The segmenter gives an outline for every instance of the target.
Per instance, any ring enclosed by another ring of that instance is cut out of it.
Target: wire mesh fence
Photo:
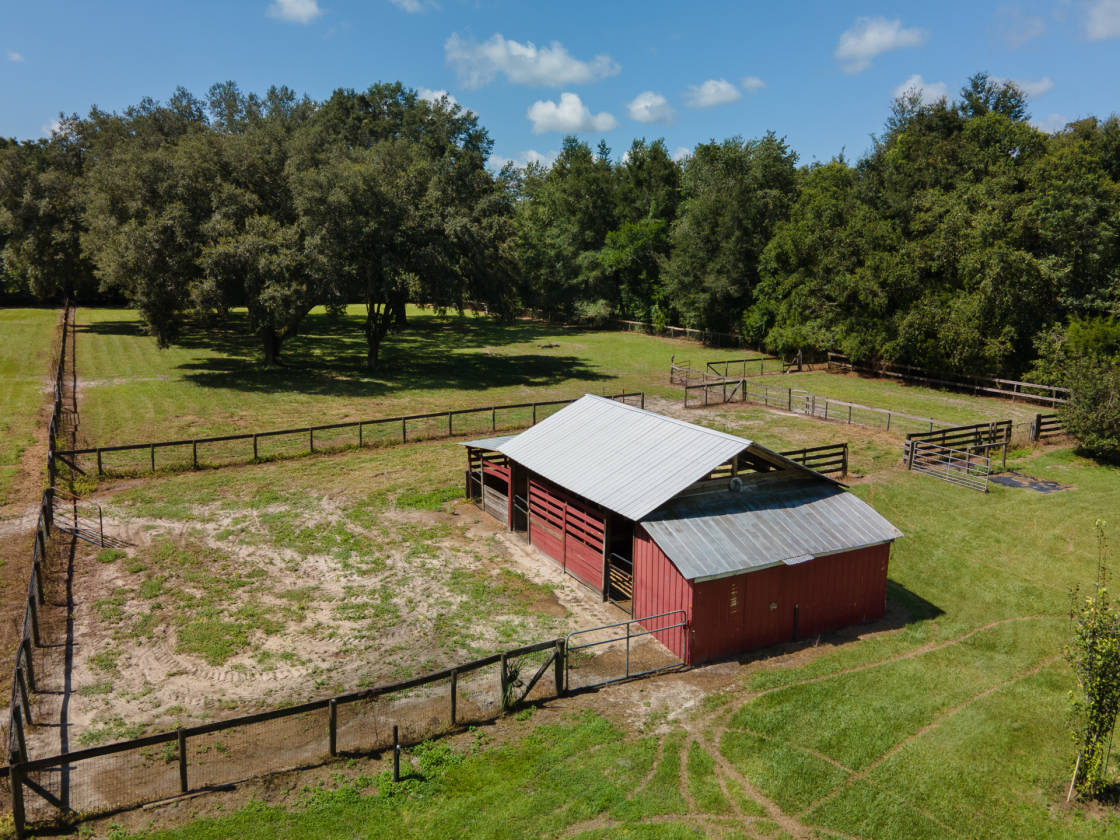
[[[419,441],[523,429],[533,425],[573,402],[573,399],[462,409],[282,430],[172,441],[164,441],[53,451],[50,456],[51,469],[67,469],[86,474],[94,473],[99,476],[124,477],[156,472],[201,469],[295,457],[322,452],[373,446],[383,446]],[[609,398],[644,407],[644,393],[614,394]]]
[[[399,744],[415,744],[469,725],[491,721],[525,703],[539,702],[562,694],[561,666],[564,656],[564,640],[556,639],[522,647],[407,681],[298,705],[49,757],[16,756],[10,769],[13,813],[18,836],[23,834],[28,824],[51,819],[61,812],[104,813],[200,790],[224,786],[269,773],[317,765],[339,755],[378,753]]]

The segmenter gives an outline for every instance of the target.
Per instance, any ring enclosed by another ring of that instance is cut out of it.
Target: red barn
[[[680,621],[649,618],[681,610],[688,625],[656,635],[687,663],[695,664],[878,618],[884,613],[890,543],[902,534],[843,485],[748,440],[589,394],[519,435],[468,442],[467,495],[512,530],[519,531],[570,574],[653,629]]]

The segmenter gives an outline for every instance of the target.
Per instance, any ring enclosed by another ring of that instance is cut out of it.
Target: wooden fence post
[[[258,461],[258,435],[254,434],[253,437],[253,459]]]
[[[26,771],[18,764],[13,761],[10,766],[10,776],[14,832],[14,836],[19,840],[25,837],[26,819],[23,795],[23,783]]]
[[[150,454],[151,472],[155,473],[155,446],[153,443],[150,449]]]
[[[186,738],[183,728],[179,726],[177,732],[178,760],[181,793],[185,794],[189,791],[187,765]]]
[[[399,735],[398,724],[393,726],[393,778],[394,782],[400,782],[400,755],[401,749],[399,739]]]
[[[20,703],[22,705],[28,725],[33,725],[33,721],[30,706],[29,696],[24,674],[22,668],[17,667],[15,671],[17,687]]]
[[[192,463],[193,469],[198,470],[198,464],[197,440],[192,440]]]
[[[452,419],[453,415],[451,411],[448,411],[447,420],[447,433],[448,437],[453,436],[452,423]]]
[[[642,391],[640,397],[640,406],[644,411],[645,403],[645,395],[644,391]]]
[[[560,697],[564,696],[564,668],[565,650],[564,641],[558,639],[556,643],[554,665],[554,679],[556,696]]]
[[[359,422],[358,427],[358,445],[360,449],[363,445],[363,424]]]
[[[846,478],[848,470],[848,459],[849,451],[847,442],[845,442],[843,446],[842,474],[842,478]]]
[[[11,711],[12,728],[16,739],[16,750],[19,763],[26,762],[28,758],[22,715],[20,708],[16,706]]]
[[[309,452],[314,454],[314,429],[310,427],[309,432]]]
[[[496,407],[491,407],[491,421],[492,421],[491,425],[492,431],[496,431]]]
[[[534,402],[532,406],[532,425],[536,425],[537,421],[537,404]]]
[[[508,677],[507,668],[507,655],[503,652],[500,656],[500,688],[501,698],[500,705],[503,715],[507,710]]]
[[[337,704],[336,700],[332,698],[329,702],[329,754],[333,759],[337,754]]]
[[[42,647],[42,643],[39,630],[38,611],[35,597],[29,592],[27,602],[28,610],[30,615],[31,621],[32,638],[35,646]]]
[[[23,657],[25,661],[27,670],[27,679],[28,685],[31,690],[36,690],[36,684],[33,664],[31,654],[31,645],[29,640],[25,638],[20,642],[20,647],[23,651]]]
[[[450,723],[453,728],[456,724],[457,720],[457,693],[458,671],[452,670],[450,680]]]
[[[99,447],[96,452],[97,468],[99,478],[103,475],[102,456],[102,452]]]

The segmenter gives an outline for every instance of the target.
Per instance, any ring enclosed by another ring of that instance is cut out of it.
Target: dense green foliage
[[[1074,637],[1065,654],[1077,678],[1079,692],[1073,694],[1071,713],[1078,756],[1074,780],[1080,793],[1091,795],[1099,794],[1109,781],[1107,764],[1114,730],[1120,710],[1120,607],[1112,601],[1107,584],[1108,571],[1106,559],[1105,522],[1098,520],[1096,524],[1098,547],[1097,578],[1093,593],[1085,596],[1075,595],[1071,613],[1074,624]]]
[[[67,118],[50,140],[0,147],[0,239],[5,287],[44,297],[93,287],[127,296],[162,342],[173,342],[186,317],[221,316],[232,306],[246,306],[266,360],[273,361],[313,305],[366,304],[367,361],[374,363],[386,332],[403,323],[406,300],[453,308],[475,301],[501,316],[526,307],[553,319],[621,317],[741,333],[753,343],[783,353],[840,349],[859,362],[889,360],[952,373],[1021,375],[1034,364],[1049,365],[1047,340],[1073,319],[1120,315],[1120,119],[1086,118],[1048,135],[1030,125],[1025,98],[1015,86],[977,74],[954,101],[923,103],[916,94],[899,97],[868,154],[854,165],[841,158],[803,168],[779,136],[706,142],[675,163],[662,141],[636,140],[620,161],[606,148],[568,137],[554,165],[486,170],[491,141],[474,114],[444,100],[431,104],[398,83],[336,92],[323,103],[299,98],[284,88],[246,97],[231,82],[214,86],[204,102],[179,89],[165,105],[146,100],[122,113]]]

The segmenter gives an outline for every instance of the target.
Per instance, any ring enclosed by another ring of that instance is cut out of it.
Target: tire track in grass
[[[915,658],[924,654],[938,651],[964,642],[982,632],[1004,625],[1021,621],[1061,618],[1058,614],[1038,614],[1032,615],[1010,617],[993,621],[977,627],[960,636],[941,642],[931,642],[913,649],[904,653],[856,666],[747,694],[744,699],[748,703],[773,693],[820,682]]]
[[[872,772],[907,746],[938,727],[954,715],[1000,690],[1035,675],[1061,660],[1061,655],[1055,655],[1008,679],[994,684],[959,704],[934,716],[929,723],[902,739],[870,763],[861,771],[854,773],[845,781],[805,808],[798,816],[802,818],[827,803],[859,781],[865,781],[875,784],[869,777]],[[960,836],[958,832],[902,798],[898,797],[900,801],[940,826]]]

